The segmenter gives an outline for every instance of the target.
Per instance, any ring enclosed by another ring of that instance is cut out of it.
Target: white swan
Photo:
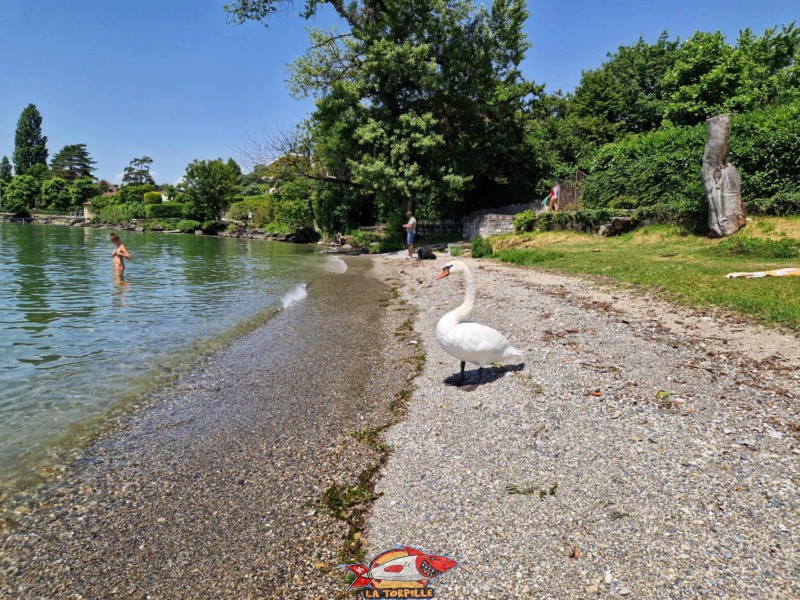
[[[501,333],[489,327],[475,323],[466,321],[474,307],[475,295],[473,277],[467,266],[462,261],[452,261],[444,266],[437,279],[442,279],[453,273],[462,273],[465,282],[466,296],[462,305],[442,317],[437,324],[436,333],[437,341],[444,351],[461,361],[461,379],[464,379],[465,364],[468,362],[479,366],[478,383],[480,383],[483,368],[513,356],[523,356],[522,352],[512,347]]]

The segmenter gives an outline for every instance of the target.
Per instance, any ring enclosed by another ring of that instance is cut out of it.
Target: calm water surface
[[[0,223],[0,480],[31,466],[41,449],[79,423],[102,412],[173,364],[178,356],[188,356],[238,324],[304,297],[304,284],[312,278],[315,270],[331,265],[312,248],[273,242],[225,239],[200,236],[122,232],[123,241],[132,255],[123,282],[114,278],[107,230]]]

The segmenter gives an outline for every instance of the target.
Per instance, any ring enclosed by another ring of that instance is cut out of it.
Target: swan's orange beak
[[[447,277],[450,273],[450,270],[446,268],[442,270],[440,274],[437,275],[437,280],[440,279]]]

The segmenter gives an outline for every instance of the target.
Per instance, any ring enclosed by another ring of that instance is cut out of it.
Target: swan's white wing
[[[475,351],[504,350],[509,344],[507,340],[501,333],[494,329],[487,326],[476,323],[468,322],[464,322],[453,328],[451,335],[457,336],[460,341],[465,344],[465,347]]]
[[[458,359],[483,366],[502,361],[506,350],[509,346],[507,339],[499,332],[489,327],[475,323],[465,322],[450,328],[439,341],[444,350]]]

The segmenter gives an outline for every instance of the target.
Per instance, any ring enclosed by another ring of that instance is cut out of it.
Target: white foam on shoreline
[[[334,256],[329,256],[326,261],[322,266],[323,269],[333,273],[342,274],[346,272],[348,268],[344,260],[338,257]]]
[[[282,299],[282,307],[285,309],[299,302],[308,296],[307,287],[307,283],[302,283],[296,285],[285,294]]]

